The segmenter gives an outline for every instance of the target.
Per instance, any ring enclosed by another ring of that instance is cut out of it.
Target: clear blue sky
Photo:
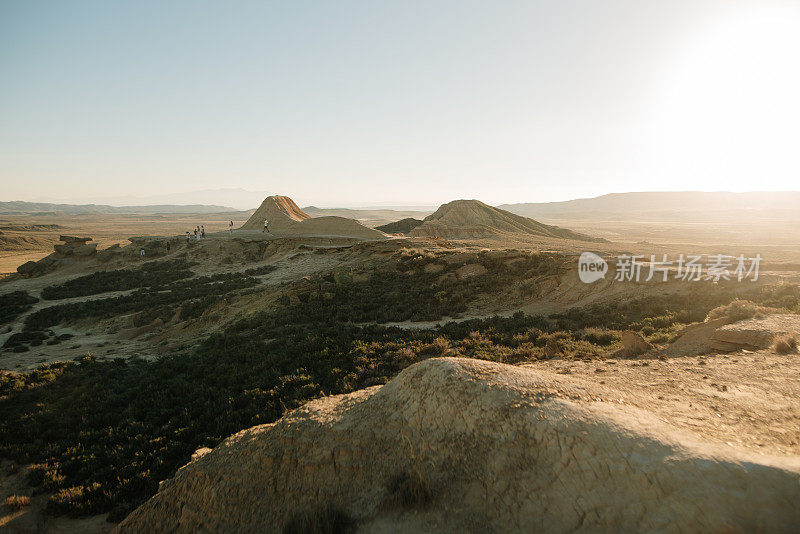
[[[96,200],[229,187],[283,193],[316,205],[361,204],[372,202],[435,203],[456,198],[479,198],[491,203],[557,200],[628,190],[794,190],[800,173],[799,99],[800,7],[795,2],[627,1],[339,1],[335,2],[81,1],[4,1],[0,2],[0,200]]]

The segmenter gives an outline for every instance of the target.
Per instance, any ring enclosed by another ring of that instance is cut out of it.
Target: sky
[[[436,204],[458,198],[477,198],[489,203],[555,201],[629,191],[690,190],[796,190],[800,171],[800,1],[584,1],[290,1],[29,1],[0,0],[0,200],[125,203],[203,191],[227,188],[290,195],[303,205]]]

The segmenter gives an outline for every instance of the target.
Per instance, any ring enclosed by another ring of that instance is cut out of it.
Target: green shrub
[[[30,505],[30,497],[26,496],[16,495],[11,495],[6,498],[4,502],[6,507],[7,507],[14,511],[19,510]]]
[[[185,303],[181,307],[179,316],[181,320],[186,320],[199,317],[209,308],[219,301],[220,297],[211,295],[211,296],[208,295]]]
[[[585,330],[583,338],[593,344],[603,346],[607,346],[619,341],[621,336],[616,332],[610,330],[606,328],[590,327]]]
[[[72,279],[62,284],[45,287],[42,291],[42,299],[53,300],[98,294],[113,291],[121,291],[151,287],[160,287],[193,276],[190,266],[194,265],[182,259],[164,261],[154,261],[146,263],[137,269],[125,269],[109,271],[100,271]]]
[[[774,346],[775,351],[779,354],[785,355],[797,351],[798,344],[796,338],[789,336],[778,339],[775,343]]]
[[[50,327],[67,321],[91,317],[102,318],[143,311],[148,311],[140,323],[147,317],[151,317],[149,310],[159,309],[158,316],[168,318],[172,316],[165,309],[194,299],[206,297],[210,295],[219,296],[238,290],[254,286],[259,283],[258,279],[238,273],[225,273],[174,282],[166,285],[138,290],[128,295],[56,305],[38,310],[27,317],[25,323],[25,330],[35,330]]]
[[[39,346],[49,337],[48,334],[42,331],[26,331],[13,334],[6,341],[2,347],[11,349],[24,345]]]
[[[711,320],[724,318],[729,322],[735,322],[753,318],[758,318],[763,317],[771,313],[778,313],[780,310],[757,305],[756,303],[746,300],[737,299],[725,305],[717,307],[709,311],[707,316],[707,320]]]
[[[0,325],[10,323],[23,313],[31,309],[31,304],[38,302],[39,299],[32,297],[25,291],[15,291],[0,296]]]

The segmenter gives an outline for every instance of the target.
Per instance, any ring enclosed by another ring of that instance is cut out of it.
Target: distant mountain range
[[[584,218],[599,220],[607,219],[708,221],[735,220],[748,216],[759,219],[800,220],[800,191],[784,192],[648,192],[614,193],[597,197],[556,202],[503,204],[496,207],[524,217],[549,220]],[[104,204],[74,204],[14,201],[0,203],[0,214],[54,213],[71,215],[99,214],[214,213],[253,211],[268,194],[237,189],[220,189],[154,197],[141,197],[142,204],[120,206]],[[421,219],[433,212],[436,208],[374,205],[357,208],[318,208],[310,205],[303,210],[313,217],[336,215],[356,219],[367,225],[373,226],[411,217]],[[211,205],[200,202],[183,204],[196,198],[210,198],[217,201]],[[160,199],[169,197],[175,202],[146,203],[145,199]],[[250,206],[247,210],[238,208]]]
[[[96,204],[119,206],[181,205],[204,205],[227,206],[239,210],[255,210],[265,198],[275,193],[267,191],[251,191],[240,188],[222,188],[218,189],[199,190],[176,193],[136,196],[94,197],[88,200]]]
[[[135,206],[115,206],[92,204],[79,205],[69,204],[39,203],[18,201],[0,202],[0,214],[42,214],[47,213],[73,215],[102,214],[146,214],[175,213],[179,214],[188,213],[215,213],[235,212],[239,211],[229,207],[212,205],[157,205]]]
[[[635,192],[609,194],[593,198],[580,199],[558,202],[505,204],[497,207],[525,217],[551,219],[590,217],[598,219],[611,218],[623,218],[638,219],[645,218],[694,220],[698,221],[740,218],[750,215],[760,218],[770,217],[779,218],[800,218],[800,192],[751,192],[743,193],[721,192]]]

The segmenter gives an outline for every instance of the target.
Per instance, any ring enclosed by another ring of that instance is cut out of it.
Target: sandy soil
[[[670,358],[662,360],[622,360],[612,359],[591,362],[554,360],[530,363],[523,366],[564,374],[563,379],[587,392],[579,399],[584,402],[612,402],[648,410],[672,425],[701,435],[704,439],[766,455],[800,455],[800,354],[780,355],[767,351]]]

